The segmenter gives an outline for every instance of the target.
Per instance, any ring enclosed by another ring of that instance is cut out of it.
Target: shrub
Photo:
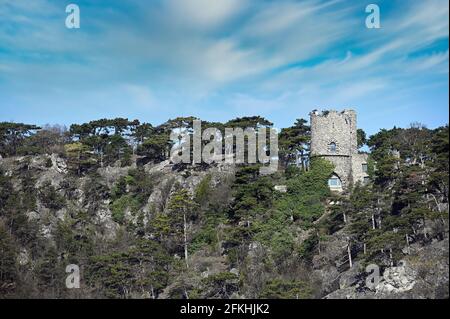
[[[269,299],[304,299],[311,298],[313,290],[308,284],[302,281],[290,281],[278,279],[275,279],[268,282],[265,287],[261,293],[260,298]]]
[[[54,210],[58,210],[64,207],[66,203],[66,201],[64,197],[58,194],[58,193],[50,181],[45,181],[39,189],[38,191],[38,195],[40,200],[44,206],[50,209]]]

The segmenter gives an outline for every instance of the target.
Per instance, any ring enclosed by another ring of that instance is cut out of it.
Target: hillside
[[[224,164],[174,165],[168,160],[169,132],[176,127],[188,127],[192,118],[182,118],[169,121],[157,127],[125,119],[103,120],[72,126],[67,129],[0,122],[0,298],[348,298],[448,298],[448,175],[448,126],[432,130],[417,125],[407,129],[382,130],[368,139],[361,133],[360,143],[370,148],[370,183],[353,185],[351,191],[340,194],[330,192],[327,181],[334,167],[323,159],[308,160],[309,128],[304,120],[299,120],[291,127],[280,131],[280,169],[273,175],[260,175],[258,164],[228,165]],[[217,127],[244,127],[271,126],[270,122],[259,117],[237,119],[226,123],[208,123]],[[66,289],[66,265],[78,265],[81,271],[81,288]],[[378,265],[381,279],[373,286],[368,283],[367,265]],[[275,186],[286,185],[286,192]]]

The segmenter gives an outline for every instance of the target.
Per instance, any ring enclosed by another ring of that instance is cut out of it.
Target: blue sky
[[[288,127],[299,117],[306,118],[312,109],[334,109],[353,108],[358,111],[359,126],[372,134],[380,128],[405,127],[416,120],[432,128],[448,123],[449,50],[448,46],[449,9],[447,0],[328,1],[258,0],[172,0],[137,1],[110,0],[72,1],[81,9],[81,29],[67,29],[65,7],[71,2],[54,0],[0,0],[0,121],[16,121],[41,124],[71,124],[107,117],[126,117],[156,124],[178,116],[197,116],[205,120],[222,121],[245,115],[261,115],[274,122],[277,127]],[[377,3],[381,10],[381,29],[367,29],[365,7],[370,3]]]

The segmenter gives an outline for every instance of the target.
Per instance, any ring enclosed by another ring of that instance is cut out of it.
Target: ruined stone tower
[[[335,166],[335,170],[328,183],[331,189],[335,191],[342,191],[359,181],[363,183],[368,179],[367,170],[367,154],[358,152],[357,141],[357,131],[356,112],[353,110],[346,110],[339,112],[333,110],[320,112],[316,110],[310,113],[311,135],[311,157],[322,157],[332,162]]]

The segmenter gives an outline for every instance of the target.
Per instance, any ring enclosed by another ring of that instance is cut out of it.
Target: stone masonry
[[[356,112],[353,110],[345,110],[341,112],[332,110],[320,112],[315,110],[310,113],[311,135],[311,157],[321,157],[327,159],[335,165],[335,170],[333,175],[330,179],[334,179],[334,182],[330,182],[330,189],[337,191],[342,191],[348,189],[353,185],[358,182],[364,183],[368,177],[366,170],[367,166],[367,154],[358,152],[357,141],[357,131]]]

